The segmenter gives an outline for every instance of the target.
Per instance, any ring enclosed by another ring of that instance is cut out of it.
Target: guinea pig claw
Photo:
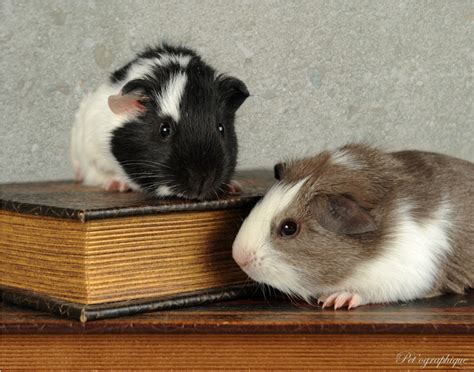
[[[338,292],[329,296],[323,303],[322,308],[330,307],[334,306],[335,311],[336,310],[343,307],[348,307],[349,310],[358,306],[362,303],[360,295],[347,292]]]
[[[320,296],[317,300],[317,302],[318,304],[323,303],[326,301],[327,297],[328,296]]]
[[[324,308],[333,306],[337,297],[339,294],[338,292],[327,297],[324,301],[322,306],[323,310]]]
[[[347,305],[347,307],[350,300],[351,300],[353,295],[349,293],[343,292],[345,293],[342,293],[337,297],[335,301],[334,308],[335,310],[342,307]]]
[[[353,295],[349,302],[348,306],[348,310],[355,308],[361,305],[362,304],[362,300],[360,296],[360,295],[355,294],[357,295]]]
[[[227,189],[228,193],[235,194],[240,194],[242,191],[242,187],[238,181],[233,180],[228,184],[227,185]]]

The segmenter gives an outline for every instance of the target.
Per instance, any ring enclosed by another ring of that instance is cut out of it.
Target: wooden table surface
[[[318,305],[309,305],[305,303],[294,304],[282,297],[259,299],[227,301],[210,305],[156,312],[126,317],[93,321],[85,323],[59,318],[53,315],[0,303],[1,320],[0,329],[3,334],[80,333],[265,333],[398,333],[439,334],[445,333],[474,334],[474,290],[467,296],[449,295],[407,303],[388,305],[376,305],[364,306],[350,311],[346,310],[323,309]]]
[[[186,369],[192,367],[199,369],[341,369],[345,370],[418,369],[427,363],[423,370],[442,370],[443,366],[452,370],[450,356],[463,359],[454,367],[474,371],[474,291],[464,296],[450,295],[403,304],[364,306],[351,311],[322,309],[319,305],[294,304],[283,298],[229,301],[205,306],[151,313],[128,317],[83,323],[5,304],[0,304],[0,328],[2,335],[2,347],[0,353],[0,369],[17,368],[49,368],[57,365],[63,368],[143,368]],[[444,357],[449,358],[439,367],[425,360],[429,357]]]

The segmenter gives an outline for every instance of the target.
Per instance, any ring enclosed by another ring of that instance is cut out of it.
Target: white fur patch
[[[140,189],[135,183],[129,180],[111,152],[110,138],[113,131],[122,125],[123,119],[111,111],[108,105],[108,97],[118,93],[117,88],[113,87],[108,84],[103,84],[95,91],[84,98],[76,115],[71,137],[71,154],[73,165],[76,171],[81,174],[84,184],[92,186],[101,186],[105,188],[111,181],[118,181],[122,183],[127,184],[134,190]]]
[[[157,100],[160,111],[165,115],[169,115],[178,123],[180,116],[180,111],[179,111],[181,99],[187,82],[187,75],[183,72],[179,72],[179,73],[172,75],[167,82],[161,93],[157,95]],[[164,54],[157,57],[140,60],[131,66],[127,74],[127,78],[120,84],[123,86],[129,81],[140,78],[151,73],[153,69],[157,66],[165,67],[173,63],[178,64],[185,69],[192,57],[191,55],[173,54]]]
[[[174,195],[174,194],[171,189],[167,186],[166,185],[162,185],[157,188],[156,193],[159,196],[164,197]]]
[[[288,293],[296,292],[304,297],[306,291],[302,288],[298,281],[297,269],[283,262],[278,253],[272,246],[271,235],[272,222],[275,216],[285,210],[294,200],[307,178],[306,178],[293,185],[287,185],[280,183],[273,186],[259,203],[254,208],[244,222],[233,244],[233,257],[238,261],[244,257],[244,261],[251,261],[243,269],[251,278],[259,282],[263,282]]]
[[[164,54],[159,57],[159,65],[164,66],[170,65],[170,64],[174,63],[178,64],[183,68],[187,67],[188,64],[192,57],[190,55],[174,54]]]
[[[168,81],[161,94],[158,94],[157,97],[158,106],[160,110],[163,114],[171,116],[175,122],[178,122],[180,118],[180,105],[182,96],[184,92],[185,86],[187,82],[187,78],[186,74],[180,72],[170,77]]]
[[[428,294],[432,288],[441,264],[452,248],[449,239],[449,233],[451,225],[451,209],[448,202],[441,203],[436,212],[431,218],[420,223],[415,221],[411,212],[412,206],[406,202],[400,204],[397,212],[398,216],[398,223],[390,234],[385,244],[382,255],[363,265],[356,268],[356,272],[339,286],[327,289],[328,293],[342,290],[355,292],[362,296],[362,304],[412,300]]]
[[[131,65],[127,73],[127,77],[121,83],[122,86],[128,82],[137,79],[142,78],[146,75],[150,75],[152,71],[156,66],[164,67],[168,66],[173,63],[179,64],[183,68],[187,67],[188,64],[192,57],[188,55],[164,54],[159,57],[148,58],[146,59],[141,59]]]
[[[120,82],[122,88],[129,81],[142,78],[147,75],[150,75],[153,69],[157,64],[157,58],[151,59],[142,59],[131,65],[127,72],[127,76],[124,80]]]
[[[130,180],[111,152],[110,140],[113,131],[122,125],[126,119],[126,115],[115,115],[108,106],[108,97],[119,94],[124,85],[131,80],[138,79],[150,74],[156,66],[166,66],[172,63],[176,63],[185,68],[193,56],[181,54],[164,54],[159,57],[138,60],[131,65],[124,80],[114,84],[109,82],[102,85],[93,92],[84,97],[76,114],[71,136],[71,153],[72,161],[76,174],[80,175],[86,185],[105,187],[113,181],[117,181],[128,185],[134,190],[141,189],[137,184]],[[181,99],[187,79],[183,72],[172,76],[165,87],[163,95],[160,99],[160,109],[175,120],[179,120],[179,108]],[[169,188],[163,188],[156,193],[163,196],[168,196]]]
[[[358,159],[352,154],[349,151],[345,150],[337,150],[332,153],[331,159],[333,164],[337,164],[340,165],[356,170],[363,169],[364,167],[365,166],[361,163],[360,159]]]

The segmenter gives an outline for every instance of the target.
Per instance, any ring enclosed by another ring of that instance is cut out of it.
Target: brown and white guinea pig
[[[439,154],[415,151],[386,153],[363,145],[351,144],[332,152],[326,151],[314,157],[275,165],[275,177],[279,180],[255,207],[244,222],[233,245],[233,257],[243,270],[256,281],[270,285],[284,292],[302,297],[308,301],[315,298],[323,302],[323,307],[354,307],[365,304],[404,301],[433,296],[447,292],[462,293],[474,284],[474,163]]]
[[[101,186],[106,189],[123,191],[130,188],[137,191],[146,191],[158,196],[178,196],[189,198],[205,199],[216,195],[228,187],[232,189],[231,178],[235,168],[238,148],[234,124],[235,112],[250,94],[242,80],[219,74],[191,49],[164,44],[159,47],[149,48],[135,57],[132,61],[111,74],[110,78],[94,92],[85,97],[78,110],[72,132],[71,153],[77,179],[88,185]]]

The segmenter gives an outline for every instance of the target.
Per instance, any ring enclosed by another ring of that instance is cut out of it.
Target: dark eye
[[[171,125],[169,123],[165,122],[163,123],[161,123],[159,131],[160,131],[160,136],[162,139],[166,139],[167,138],[171,135],[172,131]]]
[[[299,229],[298,225],[295,221],[291,220],[284,220],[280,226],[280,235],[283,237],[289,237],[293,236],[297,234]]]
[[[218,130],[223,136],[224,132],[224,128],[223,124],[219,123],[217,127]]]

